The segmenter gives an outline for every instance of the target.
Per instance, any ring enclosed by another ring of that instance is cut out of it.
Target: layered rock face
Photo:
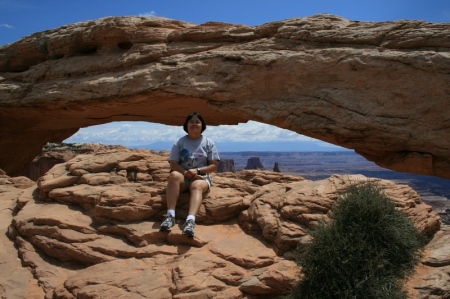
[[[58,164],[66,162],[71,159],[80,154],[93,154],[99,151],[103,151],[111,149],[125,149],[125,146],[115,145],[105,145],[96,143],[68,144],[51,143],[44,146],[44,147],[39,155],[33,159],[32,163],[28,164],[22,174],[24,176],[29,178],[34,181],[36,181],[54,166]],[[236,172],[233,159],[221,159],[218,165],[217,172]]]
[[[450,178],[450,130],[448,115],[450,72],[450,24],[416,21],[374,22],[357,22],[330,15],[317,15],[311,17],[283,20],[256,26],[246,26],[211,22],[200,25],[167,19],[134,17],[108,18],[74,24],[34,34],[0,49],[0,166],[10,175],[18,175],[47,142],[61,142],[82,127],[122,120],[155,122],[172,125],[181,125],[187,113],[193,107],[204,115],[209,125],[235,124],[252,120],[274,125],[351,149],[382,167],[400,171]]]
[[[236,170],[233,159],[221,159],[218,165],[217,170],[218,173],[227,172],[231,172],[235,173],[236,171]]]
[[[3,230],[10,224],[7,235],[15,242],[16,250],[5,234],[0,234],[0,245],[8,249],[2,266],[15,271],[0,271],[0,295],[7,298],[256,298],[278,298],[289,291],[300,278],[299,269],[293,259],[303,243],[309,240],[308,229],[319,221],[328,219],[330,209],[348,185],[366,182],[368,178],[360,175],[334,176],[322,181],[309,181],[302,178],[268,171],[250,170],[214,174],[212,191],[206,195],[199,211],[195,237],[191,239],[182,235],[181,228],[187,214],[188,194],[181,194],[177,210],[177,223],[171,232],[159,232],[159,225],[165,210],[165,188],[169,170],[167,162],[168,154],[138,150],[115,149],[88,155],[79,155],[67,162],[57,165],[35,183],[25,178],[11,178],[5,175],[0,175],[0,198]],[[424,296],[446,288],[432,277],[447,272],[450,249],[444,245],[449,234],[440,229],[439,218],[410,187],[383,180],[369,179],[384,190],[400,210],[406,214],[420,231],[431,236],[438,231],[430,246],[430,252],[422,266],[425,270],[412,279],[410,289]],[[17,249],[22,262],[31,272],[20,266],[17,260]]]
[[[259,157],[250,157],[247,162],[247,164],[245,168],[247,170],[254,170],[258,169],[260,170],[264,170],[264,167],[261,162]]]
[[[275,162],[274,164],[273,171],[276,172],[281,172],[279,168],[279,166],[278,162]]]
[[[28,164],[22,173],[22,175],[29,178],[34,181],[36,181],[54,166],[58,164],[66,162],[71,159],[80,154],[91,154],[99,151],[116,148],[120,148],[124,149],[126,147],[120,146],[112,146],[95,143],[73,144],[64,144],[48,143],[42,150],[39,155],[34,158],[32,162]]]

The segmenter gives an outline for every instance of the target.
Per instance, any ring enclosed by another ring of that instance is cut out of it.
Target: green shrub
[[[371,299],[387,299],[408,298],[402,287],[402,279],[412,273],[414,267],[420,259],[421,250],[425,244],[425,238],[419,235],[411,221],[401,212],[397,210],[392,202],[381,190],[371,183],[351,186],[340,198],[337,205],[332,211],[332,219],[327,223],[322,223],[312,229],[311,234],[313,241],[305,247],[298,259],[299,265],[302,269],[303,279],[291,294],[291,298],[312,299],[350,299]]]

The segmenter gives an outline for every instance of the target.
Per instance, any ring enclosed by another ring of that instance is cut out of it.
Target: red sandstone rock
[[[21,261],[17,258],[18,254],[13,242],[6,236],[8,229],[11,224],[13,213],[16,209],[18,199],[28,194],[31,196],[36,187],[34,182],[24,177],[11,178],[3,174],[0,174],[0,228],[1,226],[0,240],[0,298],[25,298],[40,299],[44,298],[44,292],[37,280],[33,277],[33,273],[26,268],[22,266]]]
[[[227,172],[236,172],[234,161],[233,159],[221,159],[218,165],[217,171],[218,173]]]
[[[247,162],[247,164],[245,168],[247,170],[263,170],[265,169],[261,162],[259,157],[250,157]]]
[[[31,180],[23,178],[0,177],[0,202],[11,208],[2,210],[2,226],[4,230],[11,224],[8,234],[17,246],[16,250],[3,233],[0,245],[10,249],[1,252],[6,257],[1,269],[16,269],[17,272],[1,271],[0,286],[7,298],[31,298],[29,294],[36,294],[35,298],[74,298],[78,297],[123,298],[247,298],[264,295],[276,298],[290,290],[299,279],[300,269],[292,259],[308,236],[307,229],[320,220],[326,220],[330,209],[336,201],[339,192],[355,182],[363,182],[368,179],[362,175],[333,176],[328,179],[315,182],[274,172],[249,170],[233,173],[214,174],[212,191],[206,196],[197,219],[196,235],[192,240],[182,235],[181,230],[187,210],[187,194],[181,195],[177,212],[177,223],[170,233],[159,231],[161,216],[165,211],[164,192],[168,173],[167,154],[138,150],[115,149],[88,155],[80,155],[65,163],[56,166],[38,180],[39,191]],[[411,188],[384,180],[370,179],[384,189],[386,193],[420,230],[431,235],[440,229],[439,218]],[[423,295],[446,287],[441,284],[434,284],[433,277],[446,270],[449,250],[442,233],[438,232],[436,241],[430,242],[431,255],[423,262],[437,268],[415,279],[421,283],[415,286]],[[17,250],[23,263],[30,271],[21,267],[16,258]],[[20,209],[14,217],[12,212],[15,206]]]
[[[276,172],[281,172],[279,166],[278,162],[275,162],[274,164],[273,171]]]
[[[407,20],[388,22],[366,22],[352,21],[331,15],[321,14],[315,16],[277,21],[255,26],[248,26],[211,22],[199,25],[161,18],[127,17],[112,17],[78,23],[37,33],[0,48],[0,167],[12,176],[20,174],[26,165],[33,160],[47,142],[61,142],[83,127],[115,121],[149,121],[172,125],[182,125],[187,110],[194,106],[206,117],[208,124],[235,124],[252,120],[274,125],[334,144],[353,149],[359,154],[385,168],[401,171],[450,178],[450,130],[448,119],[450,55],[449,50],[450,24]]]
[[[117,148],[125,148],[122,146],[112,146],[95,143],[71,144],[63,144],[49,143],[44,146],[39,155],[35,157],[31,163],[27,165],[22,173],[22,175],[35,181],[43,175],[57,164],[64,163],[80,154],[91,154],[99,151]]]

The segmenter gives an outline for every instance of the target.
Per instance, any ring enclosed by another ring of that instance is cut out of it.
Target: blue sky
[[[209,21],[216,21],[236,24],[255,25],[289,18],[310,16],[319,13],[331,13],[351,20],[368,21],[388,21],[404,19],[413,20],[422,20],[430,22],[450,22],[450,0],[375,0],[371,1],[343,0],[229,0],[114,0],[103,1],[95,0],[67,1],[63,0],[0,0],[0,46],[14,42],[27,35],[73,23],[109,16],[152,16],[170,18],[199,24]],[[65,142],[98,142],[130,146],[161,142],[173,141],[185,133],[181,128],[141,122],[117,122],[103,125],[84,128]],[[288,141],[299,144],[307,142],[312,143],[324,149],[329,149],[331,145],[285,130],[254,122],[233,126],[209,127],[205,133],[217,142],[229,143],[254,142],[257,146],[262,141],[275,144]]]
[[[191,22],[200,24],[209,21],[217,21],[249,25],[259,25],[264,23],[288,18],[308,16],[319,13],[326,13],[335,14],[351,20],[370,21],[383,21],[403,19],[410,19],[423,20],[431,22],[450,22],[450,0],[375,0],[371,1],[353,0],[229,0],[160,0],[78,0],[74,1],[60,0],[0,0],[0,45],[13,42],[32,33],[62,26],[67,24],[109,16],[152,15]]]

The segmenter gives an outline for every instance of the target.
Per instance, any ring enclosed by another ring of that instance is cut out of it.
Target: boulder
[[[260,297],[279,298],[288,293],[300,279],[300,270],[294,260],[303,243],[308,241],[308,229],[319,221],[328,219],[330,211],[342,191],[352,184],[367,182],[368,178],[361,175],[334,175],[322,181],[311,181],[270,171],[248,170],[213,174],[213,185],[210,192],[206,194],[197,218],[196,234],[193,239],[182,235],[182,225],[187,214],[188,193],[181,194],[177,208],[176,226],[169,232],[158,231],[165,210],[165,187],[169,170],[167,161],[168,153],[143,150],[111,149],[88,155],[80,155],[51,169],[35,183],[25,178],[11,178],[5,175],[0,178],[0,202],[8,208],[2,209],[2,226],[12,242],[3,234],[0,244],[8,249],[0,251],[5,255],[3,268],[15,271],[0,271],[0,289],[6,298],[240,298]],[[424,259],[422,266],[427,268],[409,289],[422,293],[433,292],[445,286],[434,283],[431,278],[448,268],[448,248],[444,231],[440,227],[439,216],[423,203],[417,193],[406,185],[400,185],[385,180],[370,178],[371,182],[378,184],[401,210],[410,218],[421,232],[438,236],[429,244],[430,255]]]
[[[35,181],[56,165],[67,161],[80,154],[89,154],[94,153],[100,150],[111,149],[119,147],[120,148],[125,148],[122,146],[113,146],[96,143],[69,144],[63,143],[48,143],[43,148],[41,152],[35,157],[31,163],[27,165],[22,173],[22,175],[31,179],[31,180]]]

